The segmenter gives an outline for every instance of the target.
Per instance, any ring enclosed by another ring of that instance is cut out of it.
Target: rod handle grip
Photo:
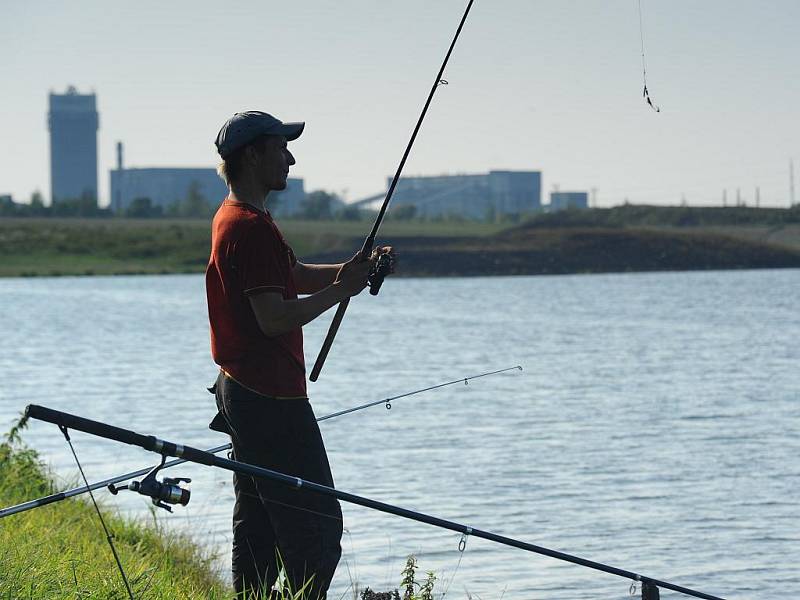
[[[135,432],[49,408],[39,405],[31,404],[26,407],[25,413],[26,417],[49,422],[68,429],[76,430],[144,448],[151,451],[155,449],[157,440],[155,437],[142,435]]]

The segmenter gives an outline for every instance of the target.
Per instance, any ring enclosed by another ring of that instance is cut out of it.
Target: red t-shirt
[[[211,334],[211,348],[214,361],[239,383],[263,395],[275,397],[307,397],[302,331],[300,327],[275,337],[267,337],[261,332],[248,297],[265,292],[280,292],[284,299],[297,299],[297,292],[292,272],[296,258],[269,214],[248,204],[226,198],[213,218],[211,252],[206,274],[206,287]]]

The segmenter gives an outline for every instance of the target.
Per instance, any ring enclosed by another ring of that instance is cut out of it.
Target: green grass
[[[386,221],[376,242],[394,244],[400,256],[398,276],[495,275],[663,270],[796,267],[800,262],[800,209],[661,207],[629,205],[608,209],[570,210],[533,216],[518,226],[465,221]],[[206,219],[121,219],[0,218],[0,276],[202,273],[206,267],[210,246],[210,222]],[[320,262],[343,261],[360,248],[371,222],[283,220],[279,225],[299,258]]]
[[[0,220],[0,276],[108,275],[113,274],[196,273],[205,271],[210,249],[210,224],[209,220],[171,219],[104,219],[8,218]],[[359,248],[370,227],[368,222],[287,220],[279,225],[298,256],[303,257],[325,251],[337,253],[344,260]],[[424,237],[487,236],[502,230],[500,225],[473,223],[387,221],[381,231],[380,240],[402,243],[403,239]]]
[[[127,593],[93,507],[83,499],[70,499],[3,518],[0,522],[0,600],[40,599],[61,600],[87,598],[112,600],[127,598]],[[214,558],[187,538],[165,532],[157,526],[121,518],[108,506],[100,508],[113,535],[116,547],[136,597],[151,600],[211,600],[229,598],[232,594],[213,567]],[[55,491],[45,468],[32,450],[1,443],[0,448],[0,505],[5,506],[20,503]]]
[[[73,600],[88,598],[103,600],[126,600],[127,592],[95,511],[88,497],[84,495],[8,516],[0,520],[0,600]],[[215,559],[187,537],[166,532],[155,523],[144,523],[121,517],[110,507],[101,503],[100,507],[136,599],[159,600],[218,600],[232,598],[233,590],[223,582],[213,566]],[[0,506],[10,506],[56,492],[47,470],[36,453],[17,442],[20,425],[0,445]],[[416,581],[417,565],[415,557],[409,556],[402,574],[403,600],[432,600],[436,576],[428,571],[423,581]],[[361,600],[401,600],[398,591],[374,592],[368,587],[360,591],[357,585],[352,597]],[[283,588],[269,596],[275,600],[308,600],[305,590],[311,583],[307,581],[301,590],[291,590],[285,581]]]

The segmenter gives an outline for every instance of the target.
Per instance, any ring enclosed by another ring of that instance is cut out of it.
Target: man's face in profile
[[[263,184],[270,190],[283,190],[286,188],[289,171],[290,166],[295,164],[295,160],[287,145],[287,139],[283,136],[270,136],[267,142],[265,151],[261,158],[258,170]]]

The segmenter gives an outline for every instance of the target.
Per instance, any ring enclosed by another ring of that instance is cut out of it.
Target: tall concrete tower
[[[50,135],[51,193],[51,203],[77,198],[90,193],[97,201],[97,132],[99,125],[99,118],[96,108],[96,96],[92,94],[85,95],[79,94],[73,86],[69,86],[65,95],[49,93],[49,111],[48,120]]]

